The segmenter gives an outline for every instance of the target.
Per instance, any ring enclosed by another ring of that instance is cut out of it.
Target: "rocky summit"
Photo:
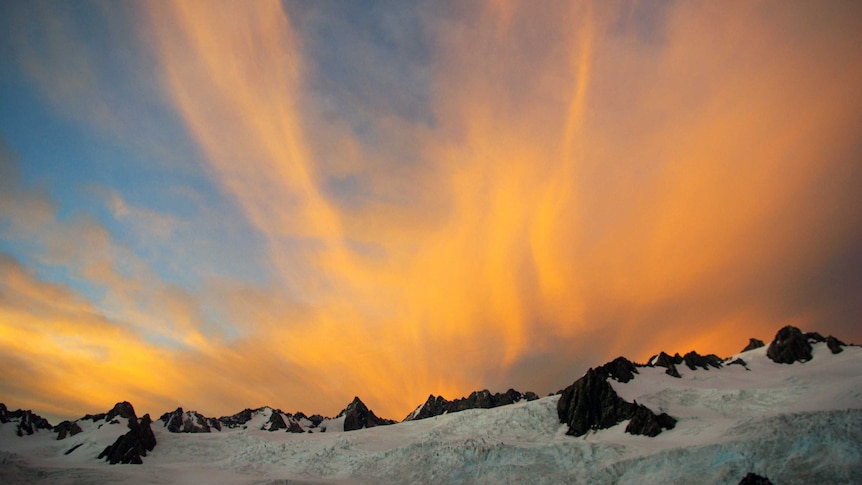
[[[559,421],[568,425],[567,435],[581,436],[592,430],[607,429],[626,420],[630,420],[624,432],[636,435],[656,436],[664,429],[672,429],[676,423],[675,419],[664,413],[657,415],[643,405],[628,402],[620,398],[608,381],[609,375],[608,370],[601,368],[589,369],[585,375],[563,390],[557,405]]]
[[[460,412],[469,409],[488,409],[511,404],[524,400],[531,401],[539,398],[534,392],[521,393],[511,388],[504,393],[496,393],[492,394],[487,390],[473,391],[469,396],[449,401],[442,396],[429,395],[428,399],[407,416],[403,421],[419,420],[450,413]]]
[[[356,396],[353,401],[337,416],[344,417],[344,431],[351,431],[378,426],[395,424],[395,421],[378,417]]]
[[[156,445],[156,439],[151,427],[152,422],[149,414],[145,414],[139,421],[131,404],[127,402],[117,404],[107,415],[108,422],[118,416],[127,418],[129,431],[125,434],[119,436],[113,444],[108,446],[98,457],[107,461],[112,464],[122,463],[127,464],[143,464],[142,458],[154,449]]]

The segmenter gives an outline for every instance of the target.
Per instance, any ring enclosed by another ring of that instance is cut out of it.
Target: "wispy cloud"
[[[41,362],[73,362],[95,376],[81,381],[100,388],[100,371],[77,361],[113,362],[128,381],[110,380],[117,390],[145,395],[152,406],[211,406],[211,414],[231,412],[233,407],[265,403],[331,413],[356,393],[385,415],[400,417],[432,392],[454,397],[479,387],[556,390],[586,366],[622,354],[642,359],[659,350],[732,353],[750,336],[765,337],[787,322],[858,339],[862,222],[854,209],[862,184],[859,131],[862,118],[859,7],[845,3],[641,2],[618,6],[596,1],[542,6],[514,1],[403,6],[330,16],[325,5],[270,2],[143,2],[135,44],[154,62],[162,98],[175,110],[202,156],[203,167],[251,225],[226,214],[223,226],[140,205],[110,186],[98,192],[111,221],[84,215],[58,219],[59,201],[17,182],[1,182],[6,236],[39,243],[38,256],[106,290],[105,299],[84,298],[71,287],[49,283],[7,257],[6,295],[67,295],[39,299],[45,313],[53,300],[71,325],[51,354],[5,340],[6,352],[37,371]],[[216,269],[216,262],[195,258],[213,271],[194,287],[168,281],[116,232],[145,240],[166,258],[176,260],[248,226],[264,243],[236,248],[272,271],[254,281]],[[6,298],[4,325],[20,334],[27,308]],[[192,214],[216,222],[220,214],[195,201]],[[57,382],[63,375],[42,370],[40,382]],[[33,61],[50,70],[50,58],[33,51]],[[132,349],[130,361],[117,360],[120,346]],[[22,392],[19,377],[2,383]],[[122,335],[112,344],[103,335]]]

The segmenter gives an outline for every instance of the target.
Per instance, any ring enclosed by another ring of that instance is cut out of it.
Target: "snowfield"
[[[565,435],[567,427],[557,419],[557,395],[487,410],[475,410],[349,432],[339,432],[338,421],[325,422],[327,433],[297,434],[259,430],[263,415],[246,427],[201,434],[170,434],[159,421],[153,424],[158,444],[141,465],[109,465],[95,457],[122,432],[106,425],[57,442],[55,433],[41,431],[31,436],[17,437],[11,424],[0,425],[0,483],[96,484],[101,483],[202,484],[390,483],[700,483],[737,484],[749,471],[768,477],[775,484],[862,483],[862,347],[848,347],[835,356],[823,343],[813,344],[813,359],[807,363],[777,364],[766,358],[766,347],[738,354],[748,366],[731,365],[718,369],[692,371],[679,365],[680,379],[666,375],[663,368],[640,368],[636,379],[624,384],[610,380],[619,396],[678,418],[677,426],[653,438],[623,433],[627,422],[577,438]],[[78,443],[81,447],[67,456],[63,453]]]

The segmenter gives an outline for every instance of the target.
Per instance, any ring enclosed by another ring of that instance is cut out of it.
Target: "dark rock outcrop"
[[[287,431],[291,433],[304,433],[305,431],[296,420],[292,419],[289,419],[288,422]],[[312,430],[308,430],[309,433]]]
[[[285,421],[281,411],[277,410],[272,410],[269,419],[263,424],[262,429],[264,430],[271,431],[284,430],[288,429],[288,425]]]
[[[394,424],[396,422],[391,420],[377,417],[357,396],[338,416],[344,416],[344,431],[350,431],[384,425]]]
[[[319,414],[315,414],[306,418],[312,422],[313,427],[316,427],[320,425],[324,420],[329,419]]]
[[[57,440],[62,440],[69,436],[73,436],[83,431],[82,429],[76,421],[63,421],[58,425],[53,428],[53,431],[58,433]]]
[[[159,419],[168,431],[174,433],[207,433],[211,432],[212,428],[211,424],[214,424],[216,428],[220,430],[220,425],[218,421],[211,418],[207,418],[200,414],[194,411],[183,412],[183,408],[179,407],[172,412],[163,414]]]
[[[651,437],[657,436],[664,429],[674,429],[677,420],[665,413],[657,415],[644,406],[635,404],[631,419],[625,430],[625,432],[635,435],[643,435]]]
[[[619,357],[599,367],[610,377],[622,383],[626,383],[633,379],[635,374],[638,374],[637,366],[626,358],[622,357]]]
[[[792,364],[796,362],[806,362],[812,358],[812,349],[808,336],[802,333],[800,329],[792,326],[786,326],[780,329],[774,339],[769,345],[767,352],[767,356],[776,363],[787,364]]]
[[[442,397],[430,395],[424,404],[419,407],[403,420],[407,421],[425,419],[444,414],[458,412],[470,409],[488,409],[515,403],[525,399],[529,401],[538,399],[537,395],[532,392],[521,393],[511,388],[504,393],[496,393],[492,394],[487,390],[475,391],[468,396],[449,401]]]
[[[118,417],[129,419],[137,419],[135,413],[133,406],[129,402],[125,401],[124,402],[116,403],[112,409],[106,414],[104,419],[109,422]]]
[[[683,358],[677,353],[672,357],[664,352],[662,352],[658,355],[650,359],[650,366],[667,368],[665,373],[673,377],[680,378],[681,376],[675,366],[684,362]]]
[[[253,410],[247,408],[231,416],[223,416],[217,419],[222,425],[228,428],[234,428],[242,426],[246,423],[252,419]]]
[[[107,415],[105,419],[109,422],[117,416],[128,418],[129,432],[118,437],[114,444],[108,446],[97,458],[106,460],[111,464],[142,464],[142,458],[156,446],[156,439],[151,428],[152,421],[149,414],[145,414],[139,421],[130,403],[118,403]]]
[[[765,343],[761,340],[754,338],[750,338],[749,341],[748,345],[741,351],[744,352],[752,350],[766,346],[765,345]]]
[[[826,337],[826,342],[828,347],[833,354],[837,354],[843,351],[843,347],[847,345],[846,344],[833,336]]]
[[[722,360],[714,354],[709,354],[705,356],[701,356],[696,351],[690,351],[683,357],[683,361],[690,370],[696,370],[700,368],[707,370],[711,367],[717,369],[722,367]]]
[[[32,435],[40,429],[49,430],[54,429],[47,420],[29,410],[23,410],[19,409],[14,411],[9,411],[5,404],[0,403],[0,423],[17,423],[16,434],[19,436]]]
[[[586,374],[563,391],[557,404],[558,418],[569,426],[567,434],[575,436],[581,436],[592,430],[609,428],[625,420],[630,419],[625,432],[654,436],[660,433],[662,429],[672,429],[675,425],[677,420],[665,414],[657,415],[643,405],[627,402],[617,395],[608,381],[609,374],[604,368],[589,369]]]
[[[768,478],[749,472],[739,483],[739,485],[772,485],[772,482]]]
[[[747,366],[747,362],[740,358],[738,358],[728,363],[727,365],[740,365],[746,369],[746,370],[750,370]]]

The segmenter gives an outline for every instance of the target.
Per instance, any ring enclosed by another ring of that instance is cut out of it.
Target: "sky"
[[[734,354],[753,336],[769,342],[780,327],[790,324],[862,344],[862,3],[847,1],[423,2],[201,1],[178,2],[6,1],[0,8],[0,402],[62,420],[105,410],[123,399],[156,416],[180,406],[215,417],[263,405],[333,416],[358,395],[379,415],[400,420],[432,394],[454,399],[478,389],[555,392],[592,367],[621,355],[643,362],[658,351]]]

